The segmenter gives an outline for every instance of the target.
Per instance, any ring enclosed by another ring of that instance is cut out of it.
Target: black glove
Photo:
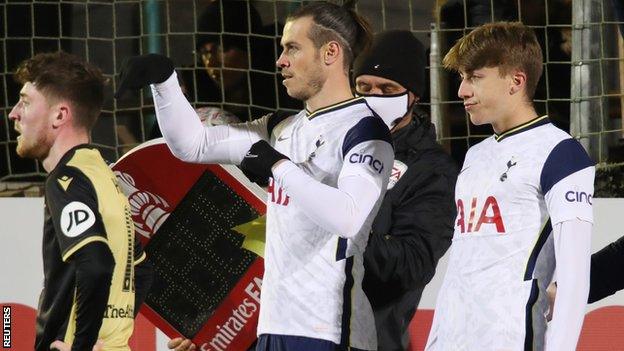
[[[168,57],[157,54],[146,54],[148,55],[135,56],[125,59],[123,63],[119,76],[119,86],[115,94],[115,98],[120,98],[127,89],[137,90],[150,84],[157,83],[161,83],[171,76],[174,71],[174,67],[173,63]]]
[[[240,167],[244,173],[251,181],[263,186],[268,185],[268,180],[272,175],[271,169],[274,164],[283,159],[289,160],[289,158],[275,150],[269,143],[264,140],[260,140],[252,145],[240,165]]]

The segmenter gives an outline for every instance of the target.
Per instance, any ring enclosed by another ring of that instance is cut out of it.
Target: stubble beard
[[[308,78],[305,83],[305,85],[300,91],[292,92],[291,97],[304,102],[308,100],[320,92],[324,85],[326,78],[323,73],[322,66],[320,62],[320,55],[317,60],[315,60],[316,66],[310,69],[308,75],[307,73]]]
[[[23,136],[18,142],[16,149],[16,153],[17,153],[19,157],[29,159],[34,159],[42,161],[49,153],[50,147],[47,146],[47,143],[44,137],[40,136],[33,142],[27,143]]]

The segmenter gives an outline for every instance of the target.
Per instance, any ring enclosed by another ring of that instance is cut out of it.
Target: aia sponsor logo
[[[593,194],[580,191],[575,191],[571,190],[565,193],[565,199],[567,202],[571,202],[586,203],[591,205],[593,204],[592,202]]]
[[[289,203],[289,197],[285,192],[282,187],[277,187],[277,189],[276,190],[275,184],[273,178],[269,178],[269,184],[267,190],[270,195],[268,200],[279,205],[287,206]]]
[[[466,208],[462,199],[457,199],[457,211],[458,215],[456,225],[459,229],[461,233],[468,233],[477,232],[485,225],[493,226],[498,233],[505,233],[505,227],[503,218],[501,214],[499,204],[494,196],[489,196],[483,201],[474,196],[470,201],[470,206],[468,214],[468,218],[466,218]],[[477,218],[477,213],[479,214]]]

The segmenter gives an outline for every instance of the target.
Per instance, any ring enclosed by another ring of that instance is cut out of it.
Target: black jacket
[[[400,161],[408,167],[393,188],[387,191],[378,214],[373,223],[368,245],[364,257],[365,272],[363,287],[373,307],[378,333],[379,350],[397,350],[405,347],[405,341],[401,342],[425,286],[433,278],[438,260],[446,251],[451,243],[456,212],[454,201],[454,190],[458,171],[454,160],[436,143],[434,129],[429,122],[419,125],[420,121],[416,117],[410,124],[392,134],[395,150],[395,159]]]
[[[621,273],[621,268],[624,267],[624,238],[623,236],[592,255],[591,260],[590,283],[590,287],[588,303],[593,303],[624,289],[624,274]]]

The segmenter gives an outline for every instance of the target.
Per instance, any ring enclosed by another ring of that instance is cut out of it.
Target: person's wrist
[[[154,88],[157,92],[161,92],[171,88],[176,88],[180,86],[178,80],[176,72],[175,73],[175,69],[168,78],[163,81],[159,83],[150,83],[150,86]]]
[[[288,159],[287,158],[283,158],[274,163],[271,168],[271,172],[274,172],[277,168],[278,167],[286,161],[288,161]]]

